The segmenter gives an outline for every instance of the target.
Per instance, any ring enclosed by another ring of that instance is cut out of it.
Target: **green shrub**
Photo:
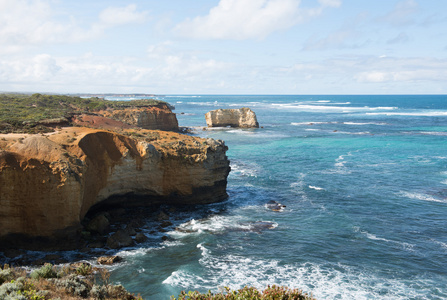
[[[91,265],[86,263],[82,263],[77,269],[76,267],[76,273],[80,275],[85,276],[92,274],[93,270],[93,269]]]
[[[46,263],[44,266],[38,269],[33,271],[31,274],[31,278],[35,279],[44,278],[58,278],[57,273],[52,264]]]
[[[23,299],[27,300],[25,296],[19,294],[23,289],[23,283],[19,281],[15,281],[13,280],[10,282],[5,283],[0,286],[0,299]]]
[[[96,298],[94,299],[99,299],[101,300],[106,298],[107,294],[107,288],[104,286],[100,286],[95,284],[95,285],[92,286],[92,288],[90,292],[90,296]]]
[[[308,295],[300,290],[296,289],[290,289],[286,287],[279,287],[274,285],[268,287],[262,292],[252,287],[245,287],[236,291],[232,291],[228,288],[226,288],[226,293],[220,293],[214,294],[210,291],[204,294],[196,291],[191,291],[187,293],[183,290],[177,299],[175,297],[171,297],[171,300],[316,300],[313,297]]]
[[[8,268],[3,270],[0,269],[0,285],[4,283],[5,282],[12,280],[14,277],[12,276],[14,276],[11,270],[11,269]]]
[[[58,280],[57,280],[56,284],[57,286],[65,288],[66,292],[76,296],[79,296],[85,298],[87,297],[90,291],[90,289],[88,283],[75,274],[71,274],[66,278]]]

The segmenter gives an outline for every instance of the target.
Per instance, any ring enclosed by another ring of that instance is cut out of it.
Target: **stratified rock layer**
[[[146,129],[157,130],[178,131],[179,129],[178,122],[176,116],[166,104],[162,104],[150,107],[118,110],[116,109],[109,113],[105,111],[104,116],[123,122],[130,125]]]
[[[230,127],[253,128],[258,128],[259,126],[256,115],[253,111],[249,108],[244,107],[239,109],[219,109],[208,112],[205,116],[207,125],[209,127],[225,127],[230,126]]]
[[[92,206],[103,203],[124,204],[132,204],[132,199],[136,199],[137,205],[148,205],[160,203],[174,203],[191,204],[216,202],[226,199],[226,184],[229,171],[229,162],[225,153],[227,149],[224,142],[188,136],[170,132],[143,130],[138,131],[139,140],[113,132],[86,128],[70,127],[48,135],[0,135],[0,238],[16,234],[34,237],[69,237],[75,235],[80,226],[82,220]],[[127,195],[125,203],[118,203],[123,200],[119,196]]]

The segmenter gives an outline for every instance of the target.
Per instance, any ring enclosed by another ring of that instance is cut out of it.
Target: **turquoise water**
[[[175,105],[180,126],[196,127],[195,135],[225,140],[232,169],[228,183],[229,199],[223,203],[179,209],[171,214],[174,225],[168,229],[169,240],[159,244],[159,235],[142,247],[121,252],[127,261],[113,268],[112,280],[120,282],[131,291],[140,292],[145,299],[168,299],[182,290],[217,291],[223,286],[238,288],[248,285],[263,288],[270,284],[285,285],[312,293],[318,299],[447,299],[447,96],[166,96],[159,98]],[[201,127],[205,125],[204,113],[219,108],[236,108],[248,106],[256,112],[261,129],[241,129],[221,128],[203,131]],[[282,212],[272,212],[264,206],[271,199],[287,206]],[[174,231],[175,226],[179,226],[188,232]]]

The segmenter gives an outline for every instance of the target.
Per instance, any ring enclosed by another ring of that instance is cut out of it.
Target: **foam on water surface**
[[[318,299],[447,299],[447,227],[447,175],[446,158],[447,98],[443,96],[213,96],[202,95],[194,100],[173,96],[164,100],[176,102],[176,110],[186,114],[178,115],[182,125],[197,128],[195,135],[225,140],[232,170],[228,179],[229,199],[221,203],[195,207],[189,212],[170,216],[175,225],[168,232],[157,235],[145,248],[150,250],[125,249],[124,257],[128,260],[111,275],[148,299],[167,299],[185,289],[211,290],[218,291],[220,286],[235,288],[250,285],[263,289],[272,283],[310,291]],[[256,113],[261,128],[248,130],[231,128],[201,130],[205,125],[204,114],[211,109],[250,106]],[[271,200],[287,206],[283,211],[273,211],[265,207]],[[161,235],[168,235],[168,240],[161,243]]]

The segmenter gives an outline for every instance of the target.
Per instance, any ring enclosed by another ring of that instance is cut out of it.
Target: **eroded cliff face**
[[[258,128],[259,126],[256,115],[253,111],[249,108],[244,107],[239,109],[219,109],[211,111],[205,114],[206,123],[208,127],[226,127],[228,126],[232,127],[251,128]]]
[[[102,112],[103,116],[111,118],[117,120],[135,127],[139,127],[145,129],[158,130],[175,131],[179,130],[178,122],[176,116],[166,104],[161,104],[159,105],[150,107],[129,109],[118,110],[114,110],[109,112]]]
[[[0,135],[0,238],[13,234],[48,237],[73,236],[80,227],[81,221],[92,206],[109,200],[111,196],[118,195],[132,194],[139,205],[150,205],[156,203],[180,203],[189,204],[214,202],[223,200],[227,197],[226,190],[227,177],[230,170],[224,142],[188,136],[170,132],[143,130],[139,131],[140,139],[136,139],[113,132],[86,128],[70,127],[48,135]]]

